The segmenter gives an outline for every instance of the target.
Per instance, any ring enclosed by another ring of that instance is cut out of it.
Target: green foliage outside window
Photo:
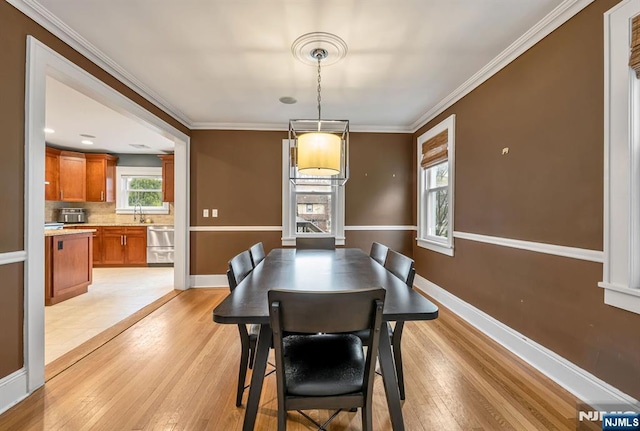
[[[128,181],[128,205],[132,207],[139,204],[145,207],[162,207],[162,180],[157,178],[130,178]]]

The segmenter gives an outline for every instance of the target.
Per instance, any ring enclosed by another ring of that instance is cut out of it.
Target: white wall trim
[[[251,231],[275,231],[282,232],[282,226],[192,226],[188,229],[193,232],[216,232]]]
[[[0,253],[0,265],[3,265],[25,261],[27,255],[26,251],[17,251],[11,252]]]
[[[190,286],[193,288],[229,288],[228,280],[226,274],[217,274],[213,275],[190,275]]]
[[[418,226],[402,225],[353,225],[351,226],[345,226],[344,229],[346,231],[416,231]]]
[[[10,4],[50,32],[118,80],[156,106],[173,117],[184,125],[189,127],[190,121],[186,115],[173,105],[139,80],[110,58],[44,7],[34,0],[6,0]]]
[[[471,305],[463,301],[439,286],[416,274],[414,284],[417,288],[433,298],[451,311],[522,359],[583,401],[597,409],[606,405],[617,404],[627,405],[631,408],[637,409],[638,401],[562,357],[556,353],[535,342]]]
[[[28,396],[29,392],[27,386],[27,373],[25,368],[23,368],[1,379],[0,380],[0,414],[1,414]]]
[[[454,231],[454,238],[462,239],[491,244],[525,250],[541,253],[601,263],[604,261],[604,255],[602,251],[593,250],[570,247],[520,240],[476,234]]]
[[[468,94],[548,35],[595,0],[565,0],[540,21],[520,37],[485,66],[426,113],[413,122],[409,129],[414,133],[421,127]]]

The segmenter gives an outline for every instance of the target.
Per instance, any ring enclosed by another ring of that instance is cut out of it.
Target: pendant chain
[[[318,121],[320,124],[321,114],[321,55],[317,55],[318,65],[318,69],[317,90],[317,97],[318,117]]]

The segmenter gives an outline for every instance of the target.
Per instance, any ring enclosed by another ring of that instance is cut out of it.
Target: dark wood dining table
[[[270,289],[283,289],[317,291],[332,291],[382,287],[386,289],[386,298],[383,311],[384,324],[395,321],[432,320],[438,317],[438,307],[420,294],[412,289],[359,249],[342,248],[334,250],[314,250],[274,249],[213,311],[213,322],[225,324],[261,324],[243,427],[243,431],[250,431],[254,429],[272,336],[269,320],[267,293]],[[404,430],[400,398],[391,344],[389,337],[380,337],[379,348],[379,359],[393,431]]]

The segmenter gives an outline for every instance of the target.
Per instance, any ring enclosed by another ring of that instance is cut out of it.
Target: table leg
[[[393,431],[404,431],[404,427],[399,391],[391,346],[387,328],[384,328],[381,332],[379,343],[379,358],[387,401]],[[389,324],[385,322],[383,326]]]
[[[243,431],[253,431],[255,424],[267,362],[269,351],[272,341],[272,331],[269,325],[261,325],[256,348],[255,358],[248,398],[246,408],[243,426]]]

